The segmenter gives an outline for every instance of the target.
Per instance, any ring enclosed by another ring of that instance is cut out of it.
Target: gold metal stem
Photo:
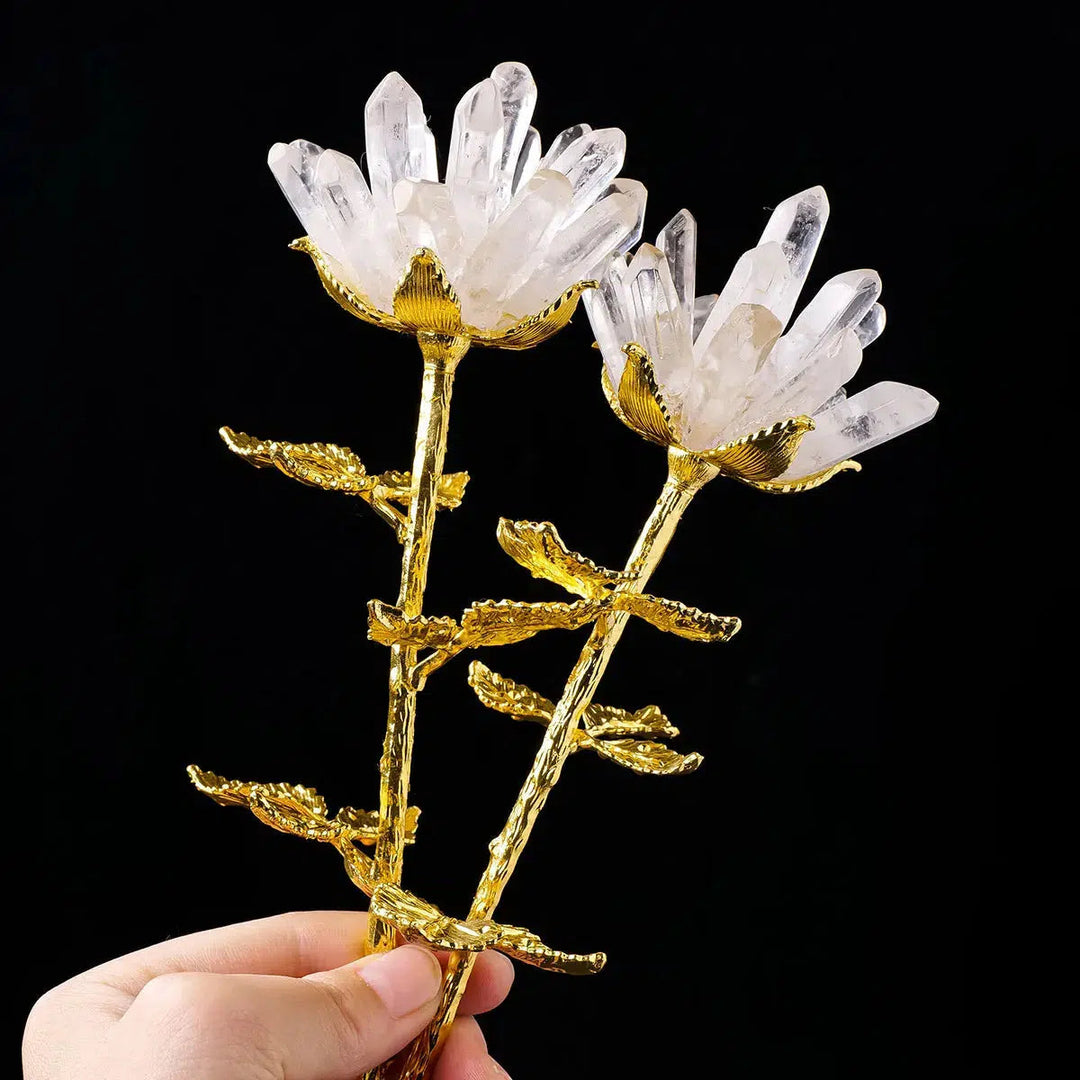
[[[482,919],[491,917],[526,845],[534,825],[572,749],[574,732],[585,709],[591,702],[630,614],[611,611],[599,617],[572,671],[519,796],[500,834],[489,844],[490,860],[476,891],[468,918]],[[619,592],[641,593],[658,565],[681,518],[697,491],[719,472],[715,467],[675,447],[669,449],[669,474],[653,510],[643,528],[625,567],[630,576],[616,587]],[[450,955],[440,1009],[429,1028],[404,1052],[399,1071],[393,1074],[401,1080],[420,1080],[452,1024],[478,954],[457,952]]]
[[[398,605],[409,618],[421,615],[437,504],[437,490],[446,452],[452,386],[456,366],[470,345],[468,338],[423,332],[416,334],[424,359],[422,392],[412,469],[413,489],[405,531]],[[397,883],[401,880],[416,706],[417,687],[409,675],[416,662],[416,647],[392,645],[388,718],[380,769],[380,831],[374,855],[374,881]],[[394,926],[374,916],[369,921],[368,952],[385,951],[397,944]]]

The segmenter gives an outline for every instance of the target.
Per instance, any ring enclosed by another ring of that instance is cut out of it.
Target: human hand
[[[23,1045],[24,1080],[352,1080],[404,1047],[434,1017],[442,979],[435,953],[416,946],[404,946],[387,953],[355,959],[366,936],[367,915],[350,912],[300,912],[224,927],[168,941],[105,963],[50,990],[35,1005],[26,1024]],[[471,1014],[486,1012],[503,1001],[513,980],[513,963],[496,952],[481,954],[464,997],[460,1018],[452,1026],[432,1080],[506,1080],[507,1075],[487,1053],[484,1038]]]

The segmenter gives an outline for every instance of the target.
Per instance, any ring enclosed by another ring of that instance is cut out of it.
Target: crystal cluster
[[[938,402],[920,388],[882,381],[848,398],[843,386],[857,373],[863,349],[879,336],[886,325],[879,276],[872,270],[848,271],[829,280],[786,329],[811,266],[830,210],[824,189],[817,186],[787,199],[774,210],[756,247],[742,254],[721,293],[695,296],[696,222],[686,209],[679,212],[651,244],[642,244],[632,258],[618,254],[610,259],[599,290],[585,294],[585,304],[613,386],[618,387],[627,358],[622,346],[635,342],[649,354],[664,401],[682,443],[688,450],[705,451],[792,416],[810,414],[816,427],[803,438],[795,460],[781,479],[804,478],[930,420]]]
[[[525,65],[508,61],[466,93],[456,108],[444,180],[440,183],[435,144],[420,98],[396,71],[385,76],[365,106],[366,178],[354,159],[303,140],[275,144],[269,155],[270,167],[310,237],[329,258],[343,281],[378,309],[390,312],[394,289],[416,249],[429,247],[439,258],[460,299],[464,322],[481,330],[499,330],[537,312],[571,285],[593,276],[613,252],[625,251],[640,239],[646,196],[643,184],[617,176],[625,156],[625,135],[616,128],[594,130],[584,123],[560,132],[543,154],[539,132],[530,123],[538,91]]]

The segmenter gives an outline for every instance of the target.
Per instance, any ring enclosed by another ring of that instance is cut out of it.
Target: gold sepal
[[[741,627],[741,621],[738,617],[714,615],[686,605],[680,602],[643,594],[622,593],[616,595],[615,605],[618,610],[627,611],[661,630],[674,633],[686,639],[701,642],[722,642],[730,640]]]
[[[736,478],[760,491],[777,494],[799,493],[817,488],[841,472],[848,471],[856,472],[861,471],[862,465],[854,460],[848,459],[826,469],[801,477],[788,480],[754,481]]]
[[[371,845],[377,841],[379,833],[378,813],[344,807],[333,817],[329,816],[325,800],[314,788],[284,783],[259,783],[228,780],[191,764],[186,771],[196,788],[222,805],[246,805],[261,821],[282,832],[333,844],[357,842]],[[414,841],[420,810],[416,807],[410,807],[406,816],[406,840],[410,843]]]
[[[476,602],[465,611],[461,621],[462,640],[470,647],[510,644],[525,640],[540,632],[554,629],[575,630],[593,620],[601,610],[597,601],[581,600],[573,602],[548,602],[532,603],[501,600]]]
[[[666,446],[678,442],[678,437],[659,388],[652,361],[647,352],[638,344],[631,342],[622,348],[628,358],[621,377],[617,395],[619,408],[616,412],[620,419],[639,434],[653,442]]]
[[[657,707],[650,705],[634,713],[608,706],[589,704],[583,713],[582,728],[575,729],[572,736],[572,751],[590,749],[613,762],[643,775],[678,775],[694,771],[703,760],[699,753],[681,754],[656,741],[644,740],[636,736],[675,737],[678,731]],[[469,684],[485,706],[518,719],[534,720],[546,726],[551,721],[556,708],[554,703],[528,688],[494,672],[478,661],[474,661],[469,667]]]
[[[584,598],[591,598],[601,596],[612,586],[630,578],[625,572],[610,570],[600,566],[581,554],[569,551],[554,525],[548,522],[512,521],[503,517],[499,522],[497,533],[498,542],[505,552],[531,572],[532,576],[549,580]]]
[[[369,623],[368,636],[370,640],[385,645],[402,645],[415,648],[444,648],[450,644],[461,629],[455,620],[449,617],[407,617],[401,609],[378,600],[371,600],[368,605]]]
[[[431,903],[394,884],[379,884],[371,896],[370,912],[394,924],[408,943],[422,941],[436,948],[454,951],[476,952],[493,949],[528,964],[548,970],[568,974],[591,974],[599,972],[607,961],[604,953],[570,954],[551,949],[542,942],[537,935],[521,927],[509,926],[486,920],[458,920],[446,915]]]
[[[710,450],[697,452],[700,457],[717,467],[722,475],[755,482],[771,481],[789,468],[796,454],[803,436],[814,428],[814,421],[808,416],[798,416],[783,420],[759,431]]]
[[[338,276],[330,260],[318,247],[310,237],[305,236],[294,241],[288,246],[293,250],[308,254],[314,263],[322,283],[328,294],[343,308],[351,314],[367,322],[390,329],[400,331],[408,329],[390,314],[381,311],[369,301],[346,285]]]
[[[514,350],[523,350],[542,343],[569,323],[577,307],[581,295],[588,289],[597,288],[599,284],[596,280],[586,280],[575,284],[561,294],[556,300],[541,311],[525,318],[504,331],[485,331],[466,326],[466,332],[475,344]]]
[[[394,317],[406,328],[419,332],[427,332],[457,337],[463,336],[460,304],[441,262],[433,251],[424,247],[413,255],[409,267],[394,293],[393,304]]]

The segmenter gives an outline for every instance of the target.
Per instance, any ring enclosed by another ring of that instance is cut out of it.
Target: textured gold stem
[[[610,611],[599,617],[572,671],[525,782],[501,833],[489,844],[490,860],[476,891],[468,918],[490,919],[526,845],[534,825],[573,747],[575,731],[584,710],[590,703],[628,620],[629,613]],[[668,477],[625,567],[629,576],[615,588],[618,592],[641,593],[661,559],[685,509],[703,485],[718,474],[716,467],[674,446],[668,453]],[[404,1052],[397,1070],[391,1074],[401,1080],[421,1080],[456,1015],[478,953],[456,952],[449,959],[440,1010],[426,1031]]]
[[[424,359],[422,391],[412,470],[413,489],[405,531],[398,605],[409,618],[421,615],[437,502],[437,487],[442,474],[448,435],[450,399],[456,365],[470,345],[467,338],[423,332],[416,334]],[[416,662],[416,647],[392,645],[388,718],[380,769],[380,832],[374,856],[374,875],[376,883],[401,881],[417,693],[410,673]],[[369,921],[368,952],[385,951],[397,944],[394,926],[374,916]]]

